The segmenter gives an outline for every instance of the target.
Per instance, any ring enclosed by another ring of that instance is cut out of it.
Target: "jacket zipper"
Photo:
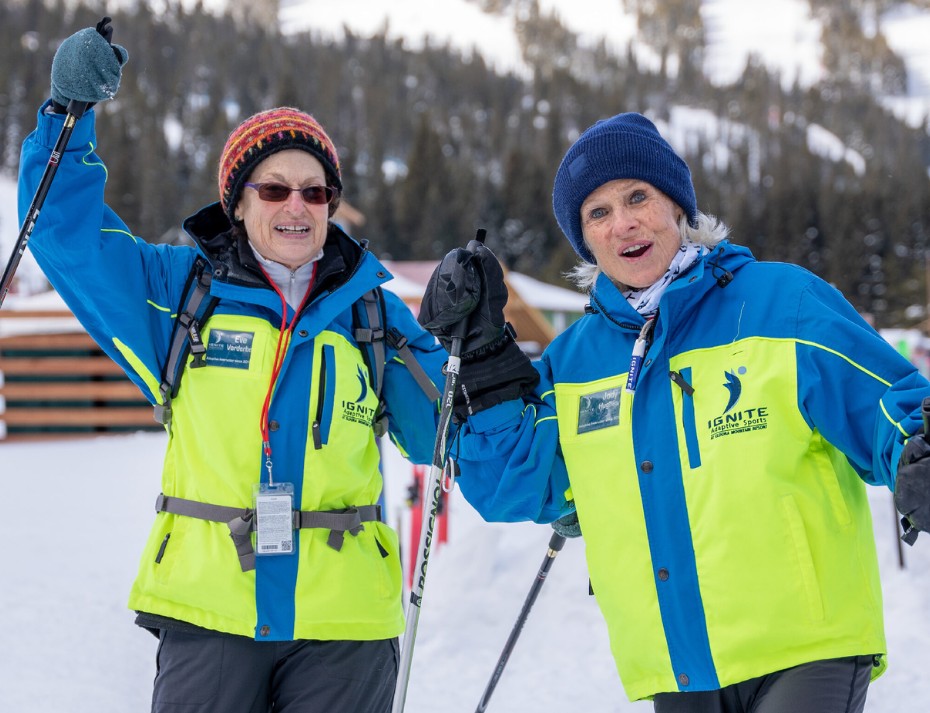
[[[327,375],[326,344],[321,348],[320,357],[319,386],[318,387],[316,417],[312,425],[312,437],[315,449],[319,450],[323,447],[321,428],[321,424],[323,419],[326,397]]]
[[[694,387],[689,383],[691,379],[691,368],[687,367],[678,372],[671,370],[669,374],[670,379],[682,390],[682,424],[685,435],[685,442],[689,465],[692,470],[701,466],[701,457],[697,435],[696,420],[693,395],[695,391]]]
[[[155,559],[155,563],[160,565],[171,535],[169,531],[165,536],[160,546]]]

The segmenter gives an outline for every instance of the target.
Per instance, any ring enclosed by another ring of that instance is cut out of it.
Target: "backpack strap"
[[[387,330],[386,338],[388,342],[398,353],[404,364],[415,380],[420,388],[430,401],[437,401],[441,395],[438,389],[429,377],[414,355],[408,345],[408,340],[396,327],[392,327]]]
[[[177,394],[186,360],[191,353],[194,358],[189,367],[194,368],[205,366],[206,349],[201,336],[201,326],[212,313],[219,298],[210,296],[210,286],[212,282],[212,269],[204,257],[198,256],[195,260],[185,286],[173,331],[159,389],[162,402],[154,407],[154,419],[170,429],[171,417],[171,401]]]
[[[383,293],[380,287],[376,287],[363,295],[356,303],[354,337],[358,343],[369,346],[363,352],[363,357],[368,368],[374,390],[380,399],[386,354],[384,343],[385,339],[384,322],[384,302]],[[359,320],[359,310],[364,310],[365,321]],[[360,326],[367,323],[367,327]]]
[[[409,347],[407,338],[393,326],[385,330],[386,316],[385,302],[382,289],[377,287],[363,295],[357,302],[353,312],[355,319],[354,338],[362,347],[362,351],[373,387],[379,399],[379,403],[373,424],[375,435],[382,436],[387,430],[387,421],[384,415],[385,405],[382,395],[383,377],[386,359],[385,341],[398,352],[404,364],[428,399],[432,401],[438,400],[441,395],[420,364]]]

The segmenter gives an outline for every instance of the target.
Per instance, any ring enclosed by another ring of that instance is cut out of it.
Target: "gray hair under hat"
[[[664,193],[684,211],[691,225],[695,224],[697,213],[695,193],[688,165],[672,148],[649,119],[639,113],[623,113],[597,123],[587,129],[569,149],[560,165],[555,178],[553,190],[553,208],[558,224],[580,257],[591,264],[596,261],[584,243],[580,218],[581,205],[590,193],[609,181],[620,179],[637,179],[649,183]]]

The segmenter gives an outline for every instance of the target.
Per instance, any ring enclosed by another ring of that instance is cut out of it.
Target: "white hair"
[[[692,242],[712,248],[729,236],[730,228],[713,215],[709,215],[698,211],[695,218],[695,227],[691,226],[688,222],[687,216],[683,214],[679,221],[679,229],[682,236],[682,241],[689,238]],[[575,284],[577,288],[585,292],[590,292],[602,271],[599,265],[582,261],[564,275],[569,280]],[[590,248],[585,240],[586,247]]]

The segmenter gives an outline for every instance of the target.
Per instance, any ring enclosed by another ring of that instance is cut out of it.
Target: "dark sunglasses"
[[[320,185],[314,185],[301,188],[292,188],[286,185],[272,182],[262,183],[245,182],[245,186],[256,190],[260,199],[269,202],[283,202],[287,200],[292,192],[296,191],[300,193],[302,199],[306,204],[319,205],[329,204],[334,198],[337,192],[332,187]]]

